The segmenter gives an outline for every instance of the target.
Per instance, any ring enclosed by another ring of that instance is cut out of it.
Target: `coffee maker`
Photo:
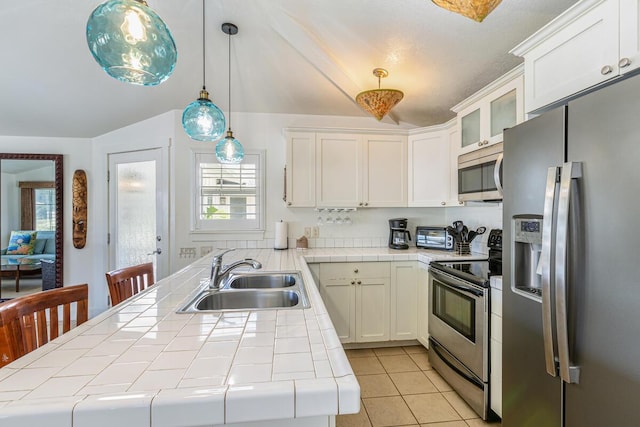
[[[411,241],[411,237],[410,233],[407,229],[407,218],[395,218],[389,220],[390,233],[389,238],[389,242],[388,247],[394,249],[409,249],[408,241]]]

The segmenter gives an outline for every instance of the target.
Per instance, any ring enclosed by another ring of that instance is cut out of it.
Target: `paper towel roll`
[[[288,249],[288,243],[287,234],[288,230],[287,223],[282,221],[280,221],[275,223],[275,238],[274,249]]]

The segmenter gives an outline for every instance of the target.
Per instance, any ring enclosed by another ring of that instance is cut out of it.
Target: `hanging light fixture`
[[[378,89],[363,91],[356,96],[356,102],[366,111],[372,115],[378,120],[380,120],[396,105],[403,99],[404,95],[402,91],[394,89],[380,89],[380,79],[388,77],[388,71],[382,68],[375,68],[373,71],[373,75],[378,77]]]
[[[202,0],[202,43],[203,85],[198,98],[187,106],[183,112],[182,119],[182,124],[185,131],[192,140],[210,142],[218,140],[223,134],[226,126],[226,120],[224,114],[216,105],[212,103],[206,90],[205,43],[205,0]]]
[[[216,155],[219,162],[228,164],[239,163],[244,159],[244,149],[238,140],[234,138],[231,128],[231,36],[238,33],[238,27],[231,23],[224,23],[222,26],[222,31],[229,36],[229,46],[228,50],[229,58],[229,64],[228,68],[229,78],[229,126],[226,137],[218,142],[215,149]]]
[[[144,0],[109,0],[97,7],[89,17],[86,27],[86,37],[89,48],[95,60],[109,75],[123,82],[147,86],[155,86],[166,80],[173,72],[177,58],[176,46],[170,31],[160,17],[150,8]]]
[[[470,18],[478,22],[482,22],[488,14],[500,4],[502,0],[432,0],[436,5],[443,8]]]

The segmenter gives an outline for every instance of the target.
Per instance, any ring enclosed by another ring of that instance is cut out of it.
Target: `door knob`
[[[609,65],[608,65],[601,67],[601,73],[602,75],[606,75],[611,73],[613,72],[613,68]]]
[[[620,59],[619,64],[618,64],[620,68],[624,68],[629,66],[630,64],[631,66],[631,61],[629,58],[625,57]]]

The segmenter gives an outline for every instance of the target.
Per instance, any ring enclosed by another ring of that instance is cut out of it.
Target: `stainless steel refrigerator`
[[[590,426],[640,426],[640,76],[635,76],[591,93],[505,131],[504,147],[503,290],[503,427]]]

